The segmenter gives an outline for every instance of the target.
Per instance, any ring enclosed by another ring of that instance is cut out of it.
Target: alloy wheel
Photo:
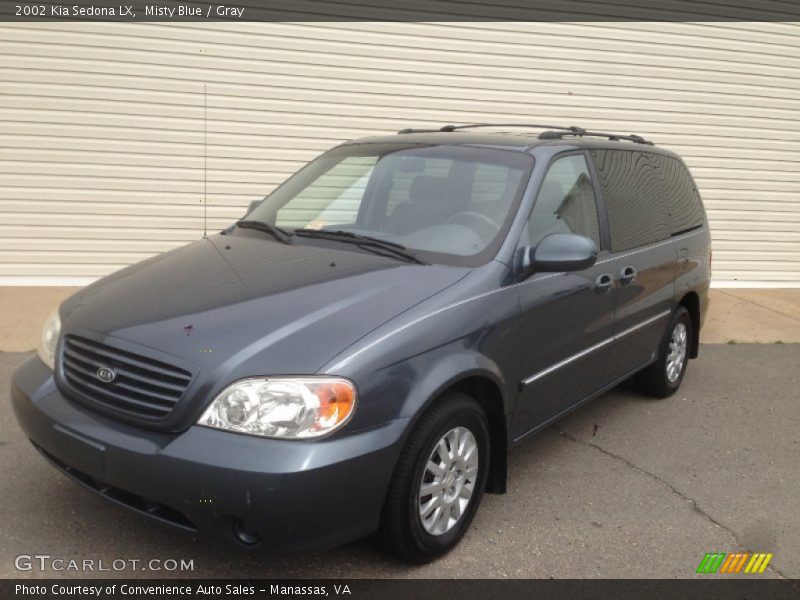
[[[666,375],[670,383],[674,384],[680,376],[686,358],[688,342],[688,331],[684,322],[678,322],[672,332],[666,363]]]
[[[457,524],[465,513],[475,490],[475,485],[478,477],[479,451],[477,442],[472,432],[464,427],[456,427],[445,433],[436,444],[427,461],[420,484],[418,499],[419,516],[423,527],[430,535],[438,536],[448,532]]]

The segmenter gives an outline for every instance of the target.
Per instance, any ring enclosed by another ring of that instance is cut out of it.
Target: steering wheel
[[[473,230],[483,239],[491,239],[496,235],[500,228],[500,226],[487,216],[481,213],[470,211],[464,211],[455,214],[448,219],[447,223],[452,224],[456,224],[465,226]]]

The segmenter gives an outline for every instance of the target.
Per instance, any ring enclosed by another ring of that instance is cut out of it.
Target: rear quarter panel
[[[700,308],[700,322],[701,328],[705,320],[709,304],[708,291],[710,287],[711,271],[710,259],[711,241],[707,221],[703,228],[678,236],[674,238],[678,255],[678,260],[676,266],[676,298],[678,302],[690,292],[698,293]]]

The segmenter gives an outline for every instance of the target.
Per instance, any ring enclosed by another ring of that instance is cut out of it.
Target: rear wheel
[[[678,389],[683,379],[687,366],[689,349],[693,334],[691,318],[687,310],[681,306],[674,313],[659,347],[658,356],[655,362],[636,376],[636,384],[643,392],[659,398],[663,398],[673,395]]]
[[[489,435],[484,412],[472,398],[455,391],[449,391],[421,417],[409,437],[399,459],[384,506],[380,533],[385,546],[404,561],[412,563],[425,563],[451,550],[466,532],[477,509],[486,483],[489,454]]]

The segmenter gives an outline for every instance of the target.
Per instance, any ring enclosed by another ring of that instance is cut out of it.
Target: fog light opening
[[[256,545],[260,540],[260,536],[258,532],[249,529],[242,520],[235,520],[233,526],[233,532],[236,538],[244,545]]]

